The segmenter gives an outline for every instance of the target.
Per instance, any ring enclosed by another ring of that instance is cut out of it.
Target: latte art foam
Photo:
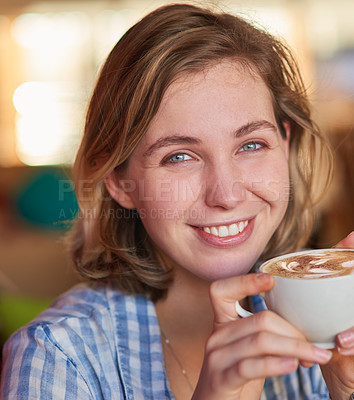
[[[324,278],[354,274],[354,252],[345,250],[341,251],[307,252],[303,254],[298,254],[287,258],[283,258],[273,262],[266,263],[262,269],[262,271],[273,275],[290,278],[311,279]]]

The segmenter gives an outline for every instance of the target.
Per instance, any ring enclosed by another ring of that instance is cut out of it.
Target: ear
[[[284,128],[286,134],[286,138],[283,139],[284,142],[286,159],[288,160],[289,158],[290,145],[290,141],[291,125],[289,121],[284,121],[282,124]]]
[[[107,176],[104,180],[105,185],[108,191],[111,196],[117,203],[123,207],[128,209],[132,209],[136,208],[133,198],[133,193],[136,188],[135,182],[132,180],[123,179],[125,178],[115,171]]]

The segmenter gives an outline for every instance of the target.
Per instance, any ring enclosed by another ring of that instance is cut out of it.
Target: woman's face
[[[236,63],[224,62],[199,73],[182,77],[173,83],[166,92],[159,110],[143,139],[134,151],[123,174],[125,190],[118,200],[122,206],[137,209],[148,234],[167,260],[177,268],[182,267],[198,277],[208,280],[213,280],[248,272],[259,256],[284,216],[288,204],[289,190],[288,157],[288,140],[281,137],[274,115],[270,93],[261,79]]]

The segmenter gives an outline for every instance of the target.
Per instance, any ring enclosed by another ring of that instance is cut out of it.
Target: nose
[[[246,190],[243,181],[243,175],[235,163],[235,160],[226,161],[224,158],[220,163],[214,164],[207,169],[205,179],[206,184],[205,195],[205,202],[210,207],[219,207],[227,210],[235,207],[246,198]]]

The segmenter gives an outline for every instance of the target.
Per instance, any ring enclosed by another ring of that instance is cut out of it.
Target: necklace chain
[[[161,336],[165,344],[166,344],[170,351],[172,355],[179,367],[188,384],[188,385],[192,392],[194,391],[193,386],[186,371],[181,362],[177,356],[169,340],[162,331],[161,333]]]

